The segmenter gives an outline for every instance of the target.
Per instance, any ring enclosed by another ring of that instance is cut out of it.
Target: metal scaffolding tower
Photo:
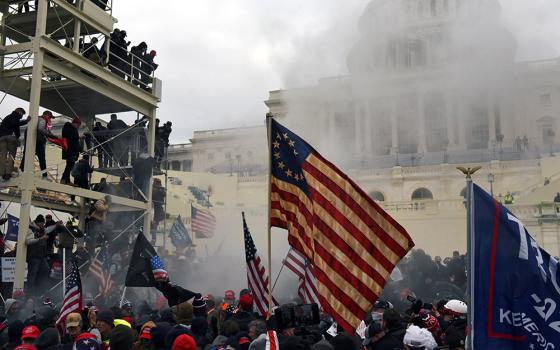
[[[115,21],[112,15],[112,0],[104,8],[89,0],[38,0],[38,6],[32,11],[21,11],[21,7],[29,1],[0,0],[0,10],[2,14],[0,38],[0,91],[28,101],[31,119],[27,127],[26,149],[34,150],[37,137],[37,125],[40,106],[60,114],[72,117],[79,116],[91,129],[96,115],[132,111],[140,113],[148,118],[147,148],[149,155],[154,156],[156,110],[161,98],[161,81],[152,76],[149,84],[139,82],[140,72],[123,72],[124,78],[108,65],[111,52],[111,35]],[[16,187],[20,190],[12,196],[3,193],[1,199],[21,203],[17,250],[16,274],[14,290],[23,289],[27,246],[24,242],[30,223],[30,206],[44,207],[74,213],[79,211],[82,223],[87,212],[84,202],[85,197],[95,200],[103,198],[106,194],[44,180],[34,170],[35,152],[26,152],[24,160],[25,170],[22,175],[2,185],[8,187]],[[149,189],[144,195],[145,201],[111,195],[112,204],[111,211],[144,211],[144,228],[150,228],[152,191],[150,182]],[[93,36],[105,38],[104,50],[107,54],[106,62],[95,62],[80,53],[80,43]],[[51,191],[81,197],[81,205],[47,204],[33,197],[35,190]],[[130,55],[132,61],[126,67],[135,69],[134,59],[141,59]],[[60,40],[67,41],[64,46]]]

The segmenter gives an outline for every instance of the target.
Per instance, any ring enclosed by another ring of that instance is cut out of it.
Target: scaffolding
[[[112,13],[112,1],[88,0],[38,0],[36,9],[34,1],[0,0],[0,11],[2,15],[0,26],[0,88],[5,94],[0,104],[8,94],[30,102],[28,114],[32,117],[27,126],[26,149],[34,151],[37,138],[37,125],[40,106],[59,114],[71,117],[79,116],[91,131],[96,115],[134,111],[145,116],[147,125],[145,136],[147,153],[153,157],[156,131],[155,122],[157,106],[161,99],[161,81],[151,73],[138,69],[143,59],[128,52],[124,63],[110,57],[116,50],[111,50],[113,26],[117,22]],[[31,151],[25,154],[23,161],[25,170],[20,177],[10,179],[1,186],[6,190],[0,191],[0,200],[20,203],[20,221],[17,246],[14,290],[23,290],[26,249],[25,239],[30,222],[30,207],[34,206],[80,215],[81,229],[87,212],[85,199],[97,200],[106,197],[104,193],[44,180],[34,168],[35,152]],[[141,198],[111,195],[111,211],[130,211],[141,212],[144,228],[150,228],[151,216],[152,181],[150,177],[148,188]],[[105,54],[93,59],[83,53],[86,40],[92,41],[102,39]],[[130,170],[115,160],[114,167],[102,169],[104,173],[116,175],[130,179]],[[76,205],[59,198],[65,195],[80,197],[80,204]]]

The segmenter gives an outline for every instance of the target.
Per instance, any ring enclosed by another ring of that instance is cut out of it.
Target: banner
[[[175,247],[184,248],[192,245],[192,240],[188,233],[186,228],[182,221],[180,216],[178,216],[171,228],[169,235],[172,243]]]
[[[19,218],[16,217],[9,214],[8,213],[8,218],[6,234],[5,240],[17,242],[18,233],[19,229]]]
[[[474,306],[473,313],[474,321],[473,340],[474,350],[548,350],[560,348],[560,292],[558,268],[558,261],[541,248],[525,228],[520,220],[478,186],[474,185],[474,272]]]
[[[14,282],[15,280],[15,276],[16,258],[14,257],[2,257],[0,260],[1,261],[2,281],[3,282]],[[27,281],[27,277],[28,269],[27,263],[26,262],[24,276],[24,281]]]

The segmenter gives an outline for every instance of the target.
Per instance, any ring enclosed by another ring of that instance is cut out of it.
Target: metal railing
[[[27,12],[32,12],[36,11],[36,0],[23,0],[16,2],[10,3],[8,7],[8,15],[15,15]],[[93,4],[97,6],[105,12],[112,15],[113,9],[113,0],[65,0],[69,3],[74,5],[79,8],[82,2],[89,1]]]
[[[108,54],[106,62],[108,67],[112,72],[135,85],[147,90],[149,90],[152,83],[155,77],[155,71],[156,65],[145,60],[122,47],[117,44],[111,39],[108,50]],[[122,57],[114,52],[117,51],[125,52],[126,56]],[[144,67],[152,71],[148,74],[144,69]],[[118,49],[114,49],[115,45]]]

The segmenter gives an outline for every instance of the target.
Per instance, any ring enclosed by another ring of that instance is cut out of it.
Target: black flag
[[[125,286],[132,287],[151,287],[156,285],[156,278],[161,280],[167,278],[167,273],[164,268],[163,263],[152,246],[142,232],[137,237],[130,263],[125,282]]]

